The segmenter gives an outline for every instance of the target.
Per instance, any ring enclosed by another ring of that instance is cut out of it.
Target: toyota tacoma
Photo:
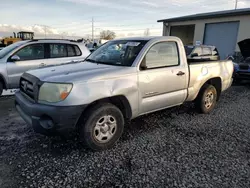
[[[144,38],[132,38],[113,40],[108,42],[89,55],[85,61],[66,65],[45,68],[29,71],[23,74],[20,81],[20,91],[16,93],[15,106],[22,117],[36,132],[47,135],[52,135],[56,134],[67,135],[73,131],[77,131],[80,138],[86,146],[94,150],[102,150],[112,147],[118,140],[122,134],[125,122],[145,114],[180,105],[187,101],[194,101],[197,108],[201,113],[210,113],[214,108],[222,92],[231,86],[232,81],[233,67],[232,61],[216,61],[188,63],[183,43],[179,38],[173,37],[148,37]]]

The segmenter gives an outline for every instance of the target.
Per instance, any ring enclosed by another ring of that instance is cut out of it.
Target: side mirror
[[[11,57],[11,59],[13,62],[21,60],[19,59],[21,58],[17,55],[15,55]]]
[[[191,57],[198,57],[199,56],[198,53],[193,53],[192,52]]]

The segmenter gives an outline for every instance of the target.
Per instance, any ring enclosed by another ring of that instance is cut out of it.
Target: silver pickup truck
[[[184,47],[181,40],[175,37],[148,37],[146,38],[132,38],[110,41],[105,44],[92,53],[84,62],[30,71],[22,75],[20,83],[20,92],[16,92],[16,100],[15,104],[18,111],[23,118],[36,132],[47,135],[59,134],[66,135],[73,130],[78,132],[83,143],[94,150],[100,150],[110,148],[115,144],[122,134],[125,120],[130,120],[139,116],[156,111],[175,106],[180,105],[186,101],[194,101],[198,110],[202,113],[208,113],[213,110],[222,92],[231,86],[233,70],[233,63],[230,61],[217,61],[188,64]]]

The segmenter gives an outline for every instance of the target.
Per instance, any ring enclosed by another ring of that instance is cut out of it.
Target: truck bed
[[[187,101],[193,101],[196,97],[198,94],[201,87],[205,83],[211,78],[217,78],[221,79],[222,86],[222,90],[220,91],[223,91],[230,87],[232,83],[232,79],[231,74],[233,71],[233,65],[231,61],[229,60],[220,60],[222,61],[218,61],[198,62],[194,62],[188,63],[189,65],[189,75],[190,75],[188,91],[188,96]]]

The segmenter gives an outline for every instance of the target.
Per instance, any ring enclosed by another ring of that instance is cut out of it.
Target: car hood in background
[[[240,49],[242,55],[245,60],[246,58],[250,57],[250,38],[248,39],[243,40],[239,42],[238,41],[238,45]]]

